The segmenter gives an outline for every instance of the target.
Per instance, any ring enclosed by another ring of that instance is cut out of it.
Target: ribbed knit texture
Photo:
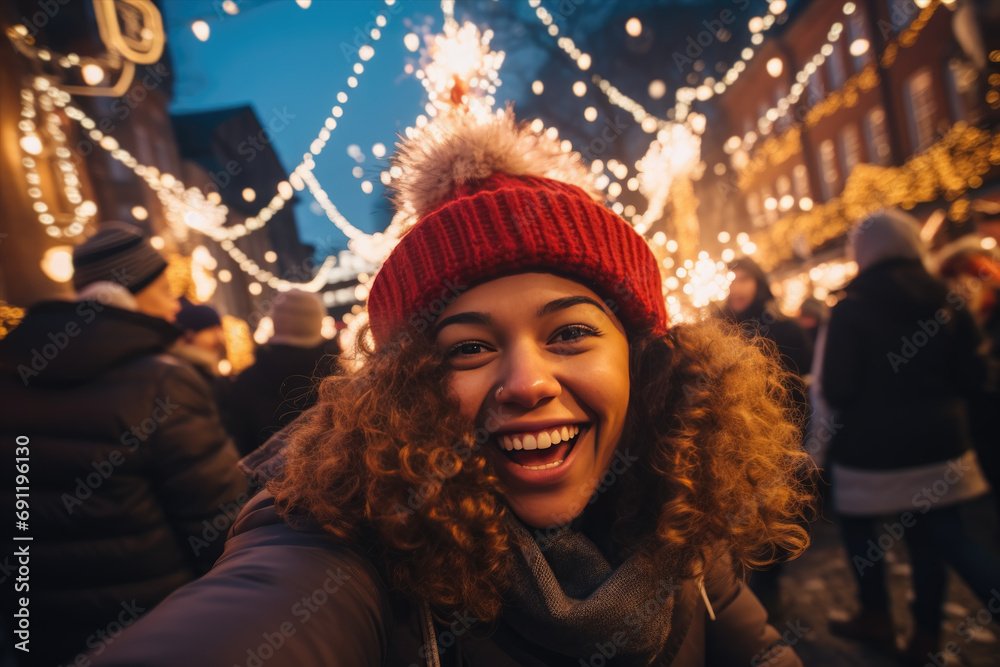
[[[644,239],[617,215],[598,203],[578,187],[547,178],[495,174],[483,181],[458,186],[453,197],[417,223],[401,240],[381,268],[368,297],[368,314],[376,344],[387,342],[398,328],[422,322],[428,326],[446,305],[473,286],[490,279],[533,270],[556,273],[584,283],[601,296],[630,332],[666,331],[666,315],[658,265]]]
[[[74,267],[73,284],[76,291],[96,281],[110,281],[121,285],[133,294],[140,292],[157,278],[167,267],[167,262],[150,244],[135,227],[119,222],[104,223],[97,233],[73,250],[73,261]]]

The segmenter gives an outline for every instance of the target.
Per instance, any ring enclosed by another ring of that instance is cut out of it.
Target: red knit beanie
[[[627,223],[583,189],[591,178],[575,154],[562,153],[556,142],[515,124],[511,113],[483,123],[460,118],[444,127],[401,144],[396,160],[405,175],[394,183],[396,209],[417,220],[390,254],[374,281],[368,299],[369,322],[377,345],[384,343],[401,327],[414,326],[419,331],[428,330],[438,314],[464,291],[494,278],[525,272],[549,272],[579,281],[596,292],[632,334],[649,331],[659,334],[666,330],[666,315],[658,264],[643,238]]]

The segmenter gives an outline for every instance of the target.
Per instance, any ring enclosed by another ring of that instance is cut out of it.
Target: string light
[[[21,134],[19,145],[24,155],[21,160],[27,185],[27,193],[33,201],[32,207],[40,224],[44,226],[48,235],[54,238],[70,238],[80,235],[97,214],[97,208],[93,201],[83,199],[81,191],[82,184],[77,166],[67,145],[67,137],[62,128],[62,121],[55,109],[69,101],[69,95],[52,86],[48,79],[37,77],[34,81],[34,90],[28,87],[21,90],[21,112],[18,127]],[[70,212],[63,212],[63,207],[50,198],[49,203],[43,202],[44,195],[37,157],[43,153],[42,131],[51,139],[55,166],[54,177],[61,188],[61,201]],[[44,123],[40,118],[44,114]]]
[[[933,201],[940,197],[957,200],[964,192],[982,186],[982,175],[1000,163],[1000,133],[994,133],[960,122],[952,126],[942,139],[923,152],[912,157],[899,167],[881,167],[870,164],[858,164],[852,171],[840,196],[822,204],[812,204],[801,213],[784,216],[772,225],[757,239],[759,264],[767,270],[794,256],[796,243],[805,243],[808,248],[816,247],[847,232],[856,222],[877,209],[891,207],[910,209],[919,203]]]

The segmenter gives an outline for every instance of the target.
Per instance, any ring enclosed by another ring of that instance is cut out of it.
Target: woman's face
[[[622,460],[612,467],[618,477],[633,461],[626,452],[616,453],[623,429],[629,398],[629,349],[623,327],[593,291],[571,280],[544,273],[527,273],[492,280],[464,292],[441,313],[435,332],[436,340],[445,350],[452,369],[451,390],[459,401],[461,412],[493,435],[483,448],[504,486],[506,501],[526,525],[541,528],[568,523],[582,512],[616,456]]]

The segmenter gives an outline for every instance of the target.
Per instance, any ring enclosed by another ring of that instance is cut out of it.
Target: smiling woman
[[[587,170],[553,141],[515,124],[511,115],[480,121],[457,112],[401,146],[395,205],[410,226],[372,284],[368,304],[370,336],[363,336],[359,370],[324,380],[319,403],[286,433],[288,445],[275,441],[256,457],[255,479],[269,484],[241,513],[220,562],[210,574],[167,601],[121,638],[97,664],[182,664],[207,645],[216,663],[303,665],[720,665],[748,664],[766,655],[771,666],[801,665],[740,579],[740,570],[770,563],[776,553],[797,554],[808,542],[799,517],[807,502],[798,433],[777,364],[763,351],[711,322],[668,328],[657,262],[639,234],[589,194]],[[226,617],[228,630],[217,631],[218,617]]]

